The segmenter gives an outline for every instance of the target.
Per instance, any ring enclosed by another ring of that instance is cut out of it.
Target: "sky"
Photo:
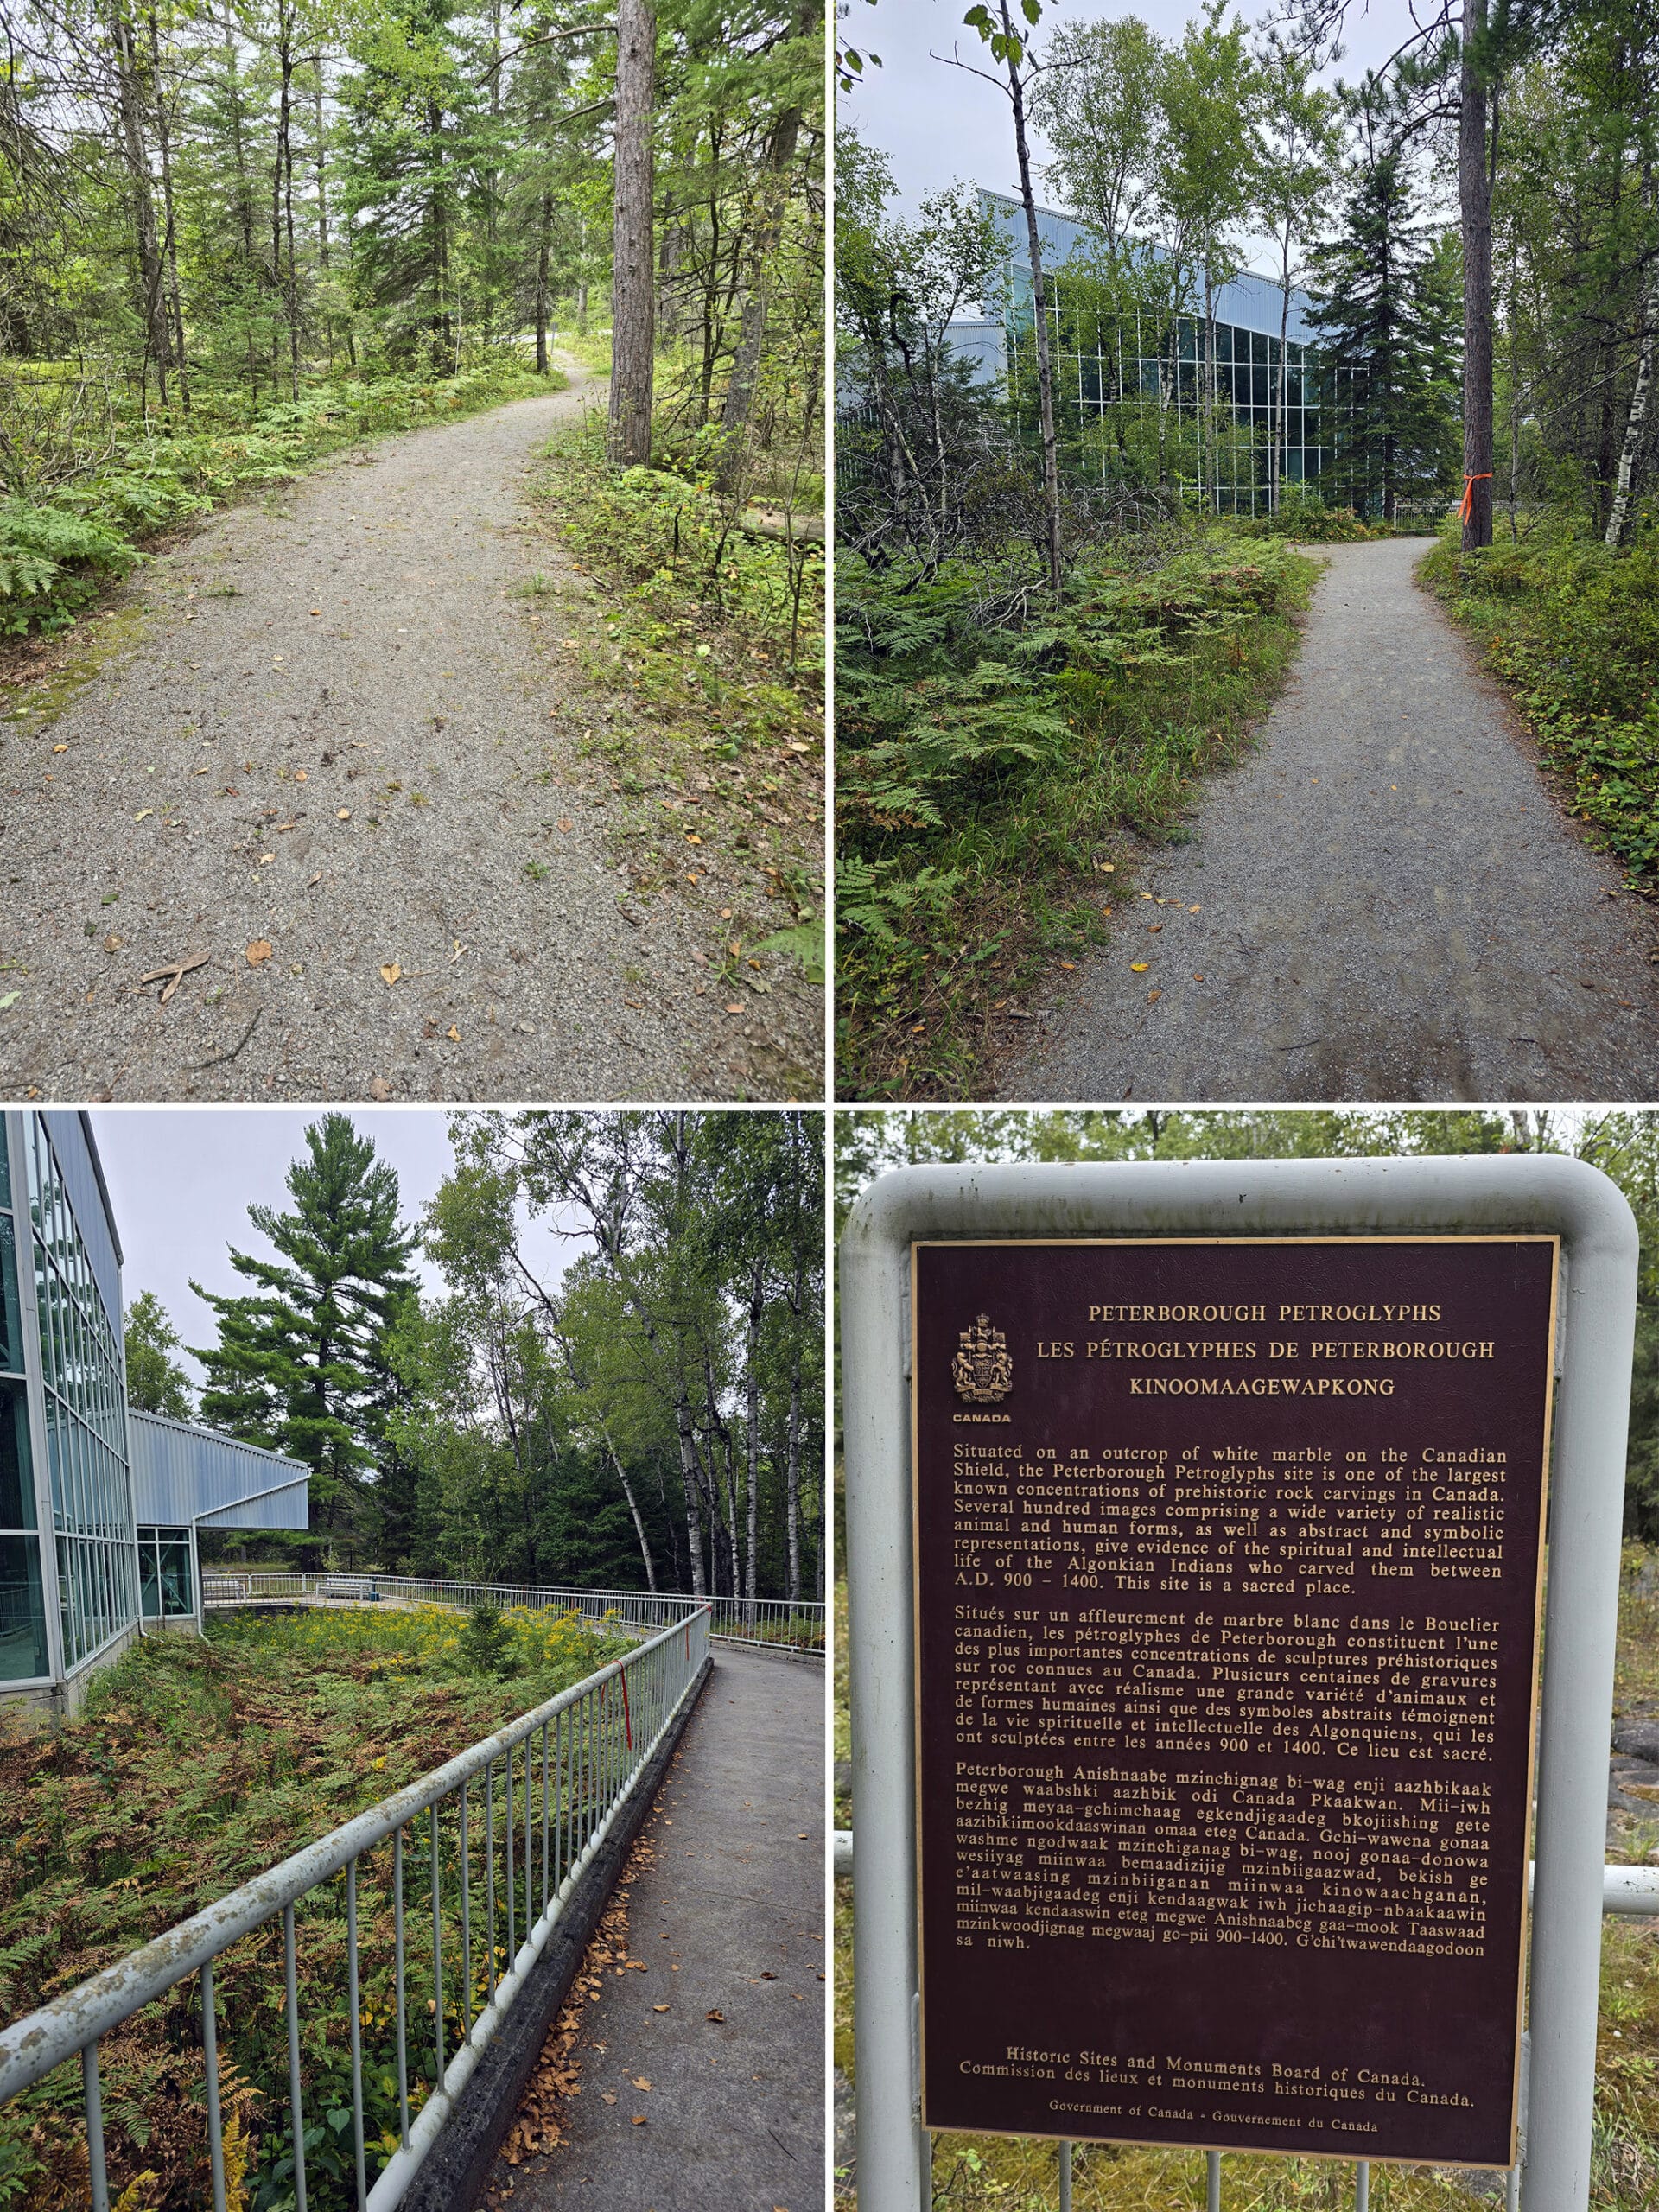
[[[839,119],[888,155],[900,207],[912,212],[921,195],[962,181],[1017,196],[1018,178],[1008,101],[988,84],[930,55],[957,54],[979,67],[988,66],[988,50],[962,22],[969,0],[847,0],[839,21],[842,36],[862,54],[872,48],[883,58],[880,68],[866,67],[864,81],[840,101]],[[1411,29],[1405,0],[1351,0],[1341,60],[1321,73],[1325,80],[1355,79],[1387,60]],[[1177,39],[1201,10],[1176,0],[1125,0],[1125,4],[1103,4],[1103,0],[1049,0],[1034,40],[1040,56],[1043,25],[1138,16],[1165,40]],[[1244,0],[1240,11],[1253,27],[1281,12],[1280,0]],[[1058,204],[1041,176],[1042,141],[1033,138],[1033,182],[1039,201]],[[1272,264],[1266,238],[1249,241],[1248,264],[1266,271]]]
[[[214,1315],[188,1287],[192,1276],[210,1290],[233,1294],[251,1287],[229,1265],[231,1244],[270,1259],[274,1250],[247,1219],[251,1202],[287,1210],[286,1173],[291,1160],[303,1154],[303,1130],[320,1111],[269,1108],[168,1109],[137,1108],[92,1110],[92,1122],[124,1251],[123,1288],[129,1307],[145,1288],[157,1295],[187,1345],[214,1342]],[[404,1217],[413,1225],[454,1163],[445,1108],[353,1109],[350,1118],[397,1173]],[[525,1236],[525,1258],[546,1282],[556,1279],[582,1246],[537,1227]],[[416,1269],[428,1291],[442,1290],[442,1277],[423,1254],[416,1255]],[[181,1360],[194,1381],[201,1378],[198,1362]]]

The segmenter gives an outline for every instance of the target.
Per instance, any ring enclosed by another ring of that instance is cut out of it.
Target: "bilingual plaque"
[[[1500,2167],[1514,2163],[1557,1239],[1515,1236],[926,1243],[913,1247],[912,1353],[924,2119],[929,2127]]]

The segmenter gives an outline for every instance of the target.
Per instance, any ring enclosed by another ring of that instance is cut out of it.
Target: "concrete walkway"
[[[655,1859],[631,1885],[627,1950],[647,1971],[606,1970],[601,1994],[584,2008],[575,2050],[582,2091],[561,2107],[568,2138],[554,2153],[512,2166],[497,2159],[485,2201],[529,2212],[820,2212],[824,2202],[824,1672],[822,1665],[722,1649],[643,1833]]]
[[[1042,1028],[1002,1075],[999,1096],[1049,1100],[1631,1100],[1659,1093],[1659,974],[1647,960],[1659,933],[1647,904],[1621,892],[1617,866],[1589,850],[1560,812],[1518,721],[1440,607],[1413,580],[1424,542],[1399,539],[1313,549],[1326,558],[1292,681],[1245,764],[1210,786],[1194,810],[1192,842],[1150,855],[1136,882],[1164,904],[1120,900],[1114,943],[1042,1009]]]

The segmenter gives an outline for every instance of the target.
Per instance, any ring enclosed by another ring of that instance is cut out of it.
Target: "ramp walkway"
[[[607,1962],[599,1971],[601,1993],[582,2005],[573,2060],[581,2092],[560,2101],[563,2140],[550,2154],[493,2164],[483,2202],[517,2212],[822,2212],[824,2198],[824,1676],[820,1667],[722,1648],[641,1835],[650,1859],[629,1886],[626,1956],[646,1970]]]

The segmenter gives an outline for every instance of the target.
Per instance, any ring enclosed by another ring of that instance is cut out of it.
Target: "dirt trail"
[[[1329,548],[1293,679],[1247,761],[1206,791],[1193,812],[1192,842],[1148,855],[1136,880],[1160,903],[1120,899],[1113,944],[1041,1012],[1041,1028],[1003,1072],[998,1096],[1059,1100],[1628,1100],[1659,1091],[1659,986],[1648,957],[1659,936],[1647,904],[1621,891],[1618,868],[1585,846],[1558,810],[1514,715],[1440,608],[1413,580],[1423,542],[1400,539]]]
[[[642,899],[606,838],[623,804],[577,748],[619,706],[595,703],[575,670],[604,628],[594,588],[524,506],[525,474],[537,447],[585,403],[576,388],[361,448],[261,501],[231,509],[139,573],[142,642],[106,666],[55,721],[0,727],[0,1087],[64,1098],[609,1098],[797,1092],[817,1010],[785,974],[737,1017],[698,951],[715,938],[732,882],[713,855],[698,887]],[[164,1007],[147,972],[206,954]],[[515,594],[537,573],[546,582],[533,599]]]

